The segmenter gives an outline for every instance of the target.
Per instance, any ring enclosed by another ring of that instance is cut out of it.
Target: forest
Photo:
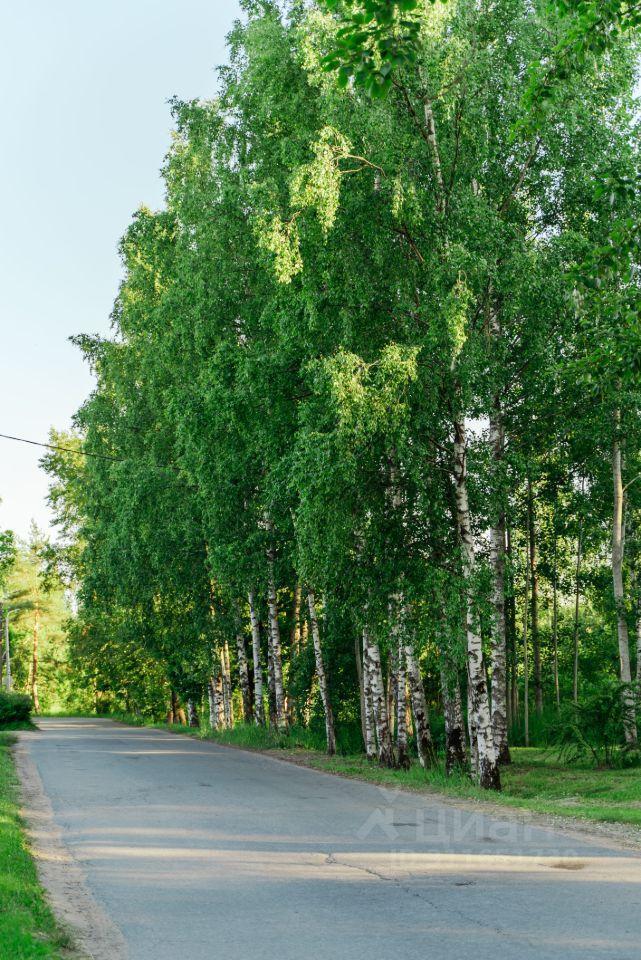
[[[609,758],[636,765],[641,661],[641,326],[639,318],[639,136],[637,4],[512,0],[244,1],[213,100],[171,101],[173,132],[163,164],[164,206],[137,209],[119,244],[124,276],[113,306],[111,337],[75,337],[97,384],[67,431],[53,430],[44,460],[58,532],[52,544],[34,542],[20,553],[22,579],[39,576],[50,617],[64,604],[64,637],[46,666],[58,705],[226,729],[238,724],[311,732],[330,754],[360,752],[383,767],[464,769],[483,788],[499,790],[511,747],[556,741],[586,749],[583,723],[615,731]],[[33,625],[15,623],[17,678],[27,693],[33,681]]]

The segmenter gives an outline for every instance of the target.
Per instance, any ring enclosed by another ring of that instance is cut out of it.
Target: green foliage
[[[31,698],[24,694],[2,691],[0,691],[0,726],[6,726],[10,724],[30,721],[33,705]]]
[[[414,65],[418,57],[419,43],[420,19],[414,14],[420,5],[419,0],[321,0],[328,10],[339,14],[339,28],[336,33],[334,49],[325,56],[324,68],[329,71],[337,71],[339,84],[345,87],[351,77],[374,97],[385,95],[390,87],[394,72]]]
[[[575,763],[590,759],[598,767],[637,765],[641,762],[636,750],[629,750],[623,737],[624,724],[635,723],[635,710],[634,689],[631,698],[626,697],[626,685],[614,682],[601,682],[599,686],[590,690],[585,690],[579,703],[565,703],[559,717],[550,729],[550,742],[564,762]]]
[[[531,66],[531,79],[524,98],[525,124],[540,125],[545,117],[563,102],[567,85],[577,77],[581,77],[598,69],[600,59],[609,54],[615,54],[622,37],[626,34],[635,32],[641,25],[641,4],[636,0],[554,0],[550,8],[559,15],[560,38],[545,63]]]
[[[544,739],[544,712],[572,696],[576,638],[580,688],[614,682],[619,670],[610,566],[613,441],[623,444],[626,497],[625,622],[631,634],[639,616],[641,569],[641,405],[637,267],[638,152],[633,43],[613,30],[594,64],[559,53],[575,27],[593,38],[591,3],[533,10],[526,0],[344,3],[247,3],[245,20],[234,27],[216,102],[172,102],[175,131],[163,168],[167,203],[160,211],[138,210],[122,240],[123,281],[114,305],[112,339],[76,338],[96,377],[96,388],[76,415],[73,433],[44,459],[61,538],[44,557],[78,601],[69,625],[69,705],[102,711],[124,710],[154,723],[167,715],[171,694],[200,705],[228,650],[238,716],[238,635],[249,652],[249,592],[256,598],[262,669],[269,653],[267,594],[272,558],[288,705],[294,726],[322,740],[324,723],[306,614],[294,611],[297,588],[314,590],[341,750],[358,738],[360,703],[356,656],[364,625],[379,644],[385,678],[392,683],[398,647],[398,598],[440,735],[442,720],[441,667],[465,689],[465,605],[479,622],[486,661],[491,665],[495,574],[487,533],[504,516],[509,536],[505,589],[509,685],[516,717],[523,716],[527,657],[532,737]],[[465,475],[477,567],[472,574],[462,561],[452,440],[467,423]],[[17,633],[27,616],[15,621],[19,683],[28,683],[26,645]],[[554,66],[555,96],[531,93]],[[490,442],[490,419],[506,442]],[[610,23],[627,12],[602,8]],[[531,538],[538,593],[533,597]]]

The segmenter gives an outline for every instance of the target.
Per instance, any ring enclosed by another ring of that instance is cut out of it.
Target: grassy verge
[[[328,758],[319,747],[318,736],[302,727],[281,735],[268,729],[239,724],[231,730],[211,731],[208,727],[192,729],[181,726],[147,722],[126,714],[116,714],[113,718],[130,724],[143,725],[211,740],[230,746],[267,752],[323,771],[410,790],[428,792],[436,790],[450,796],[495,803],[543,814],[641,826],[641,769],[596,769],[587,764],[564,765],[550,750],[517,747],[512,750],[513,763],[502,771],[503,792],[499,795],[487,795],[462,775],[446,777],[442,763],[427,772],[416,763],[407,771],[387,770],[369,762],[361,755],[349,754]]]
[[[71,955],[71,945],[67,936],[61,932],[46,902],[38,880],[34,863],[28,851],[18,811],[17,782],[10,751],[14,735],[3,727],[0,733],[0,960],[60,960]]]
[[[631,825],[641,827],[641,774],[638,769],[618,770],[595,769],[586,765],[563,765],[548,751],[532,748],[513,748],[513,763],[502,771],[502,794],[490,795],[474,786],[466,777],[457,776],[446,778],[442,766],[425,772],[416,764],[408,771],[391,771],[378,768],[361,757],[311,758],[309,765],[336,773],[413,790],[438,790],[453,796],[496,803],[501,805],[529,810],[536,813]]]

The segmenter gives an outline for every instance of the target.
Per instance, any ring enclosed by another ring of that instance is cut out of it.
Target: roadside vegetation
[[[10,750],[15,735],[3,725],[0,731],[0,960],[70,960],[74,955],[70,940],[57,924],[46,902],[27,843],[19,813],[18,798],[18,787]],[[11,721],[11,729],[29,728],[28,721]]]
[[[231,34],[216,100],[172,101],[174,129],[163,168],[165,205],[136,211],[120,242],[124,278],[115,297],[112,336],[75,338],[96,380],[67,434],[52,432],[44,462],[58,535],[56,545],[30,543],[28,610],[10,615],[9,634],[17,682],[39,702],[211,730],[221,742],[328,753],[329,763],[400,782],[449,782],[453,791],[504,790],[504,803],[526,802],[592,809],[605,782],[603,810],[634,818],[633,800],[619,797],[640,765],[641,613],[641,233],[638,10],[635,4],[454,0],[247,1]],[[44,585],[73,598],[62,644],[43,645]]]

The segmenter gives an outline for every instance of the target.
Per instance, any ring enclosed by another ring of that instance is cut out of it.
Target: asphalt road
[[[641,959],[641,860],[637,854],[577,835],[496,819],[428,797],[420,797],[326,775],[270,758],[169,734],[99,720],[41,720],[41,733],[26,734],[22,742],[37,767],[67,847],[82,867],[91,893],[123,933],[131,960],[389,960],[484,960]]]

